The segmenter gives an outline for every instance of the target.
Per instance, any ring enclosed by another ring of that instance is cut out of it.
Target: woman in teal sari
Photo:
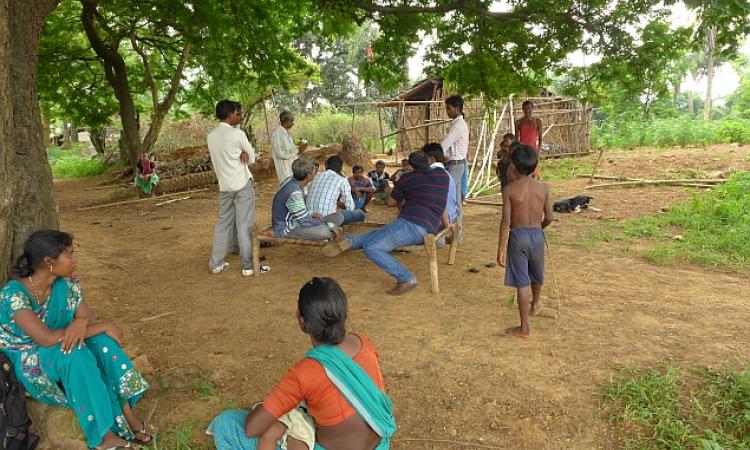
[[[132,408],[149,387],[120,346],[123,340],[122,329],[111,323],[91,323],[92,312],[83,299],[80,285],[71,279],[75,268],[72,236],[61,231],[43,230],[33,233],[24,245],[24,252],[13,270],[17,278],[8,282],[0,291],[0,349],[12,360],[17,375],[30,395],[40,402],[69,408],[74,411],[90,448],[111,450],[138,447],[137,442],[149,442],[154,435],[148,426],[134,415]]]
[[[263,402],[250,413],[240,410],[226,410],[215,418],[209,426],[208,433],[214,436],[217,450],[256,450],[267,435],[280,427],[286,429],[285,415],[304,402],[310,416],[315,419],[315,439],[309,444],[287,441],[276,448],[306,448],[318,450],[385,450],[390,448],[390,439],[396,430],[391,401],[383,391],[383,378],[379,366],[378,354],[373,345],[365,336],[346,333],[347,299],[339,285],[331,278],[314,278],[300,290],[297,315],[301,330],[310,336],[313,347],[304,358],[290,369]]]

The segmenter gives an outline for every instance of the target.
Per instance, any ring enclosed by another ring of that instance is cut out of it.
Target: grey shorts
[[[545,244],[544,231],[540,228],[517,228],[510,230],[508,243],[505,279],[505,285],[515,287],[528,287],[531,283],[542,285],[544,280],[544,266]]]

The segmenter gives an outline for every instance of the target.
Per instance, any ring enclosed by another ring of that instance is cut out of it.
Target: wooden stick
[[[254,232],[252,235],[252,244],[253,248],[252,259],[254,274],[260,274],[261,265],[260,258],[260,241]]]
[[[172,203],[184,200],[190,199],[192,197],[190,196],[184,196],[186,197],[172,199],[164,202],[157,203],[155,206],[161,206]]]
[[[477,448],[496,449],[505,449],[506,447],[495,446],[484,444],[480,444],[473,442],[461,441],[442,439],[416,438],[402,438],[391,441],[394,442],[417,442],[440,443],[458,445]],[[499,427],[496,429],[508,429],[511,427]]]
[[[424,239],[424,247],[428,254],[428,258],[430,277],[431,292],[434,294],[439,294],[439,285],[436,240],[436,236],[432,234],[427,234]]]
[[[690,181],[690,182],[675,180],[645,180],[643,181],[629,181],[609,183],[586,186],[586,189],[590,189],[614,187],[652,186],[655,185],[676,186],[697,187],[714,187],[716,184],[710,184]]]
[[[560,314],[562,310],[561,297],[557,281],[555,266],[553,260],[546,236],[544,236],[545,245],[547,252],[551,270],[552,270],[554,286],[557,299],[557,308],[555,311],[555,318],[557,318],[557,314]]]
[[[203,189],[193,190],[167,194],[161,197],[152,197],[140,199],[136,199],[111,203],[100,205],[89,206],[89,207],[78,208],[77,211],[84,211],[104,208],[116,206],[125,205],[149,201],[157,200],[172,196],[185,194],[189,194],[206,191],[209,189],[204,187]]]
[[[451,233],[452,235],[449,254],[448,265],[453,265],[455,261],[456,254],[458,245],[458,240],[460,225],[456,222],[454,222],[451,227],[452,229]]]
[[[491,206],[501,206],[504,204],[495,202],[490,202],[473,199],[466,199],[465,201],[469,204],[473,204]]]
[[[588,184],[592,184],[596,171],[601,160],[604,152],[604,148],[603,146],[600,150],[598,157],[592,171],[591,175],[589,179]]]
[[[175,314],[175,311],[169,311],[171,312],[167,312],[152,316],[140,319],[138,323],[142,323],[149,322],[155,320]]]
[[[672,181],[682,183],[714,184],[720,184],[726,182],[726,179],[674,179],[665,181]],[[640,178],[633,178],[617,176],[597,175],[592,178],[597,179],[606,180],[621,181],[646,182],[651,180]],[[584,174],[580,174],[576,176],[579,178],[588,178],[591,176]]]

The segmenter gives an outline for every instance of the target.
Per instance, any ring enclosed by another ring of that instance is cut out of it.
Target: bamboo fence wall
[[[556,96],[540,97],[513,98],[495,105],[498,117],[502,114],[502,119],[495,140],[495,149],[499,149],[502,136],[507,133],[515,133],[515,121],[523,116],[521,106],[524,100],[531,100],[534,104],[534,115],[542,120],[544,133],[541,154],[542,158],[587,154],[590,152],[590,136],[593,108],[589,105],[581,105],[574,99]],[[448,132],[451,123],[445,113],[444,100],[447,96],[438,91],[431,101],[392,101],[380,106],[397,108],[397,121],[400,132],[397,132],[397,146],[396,159],[421,148],[424,144],[441,140]],[[464,114],[470,133],[469,153],[473,156],[473,149],[477,148],[477,140],[482,134],[483,123],[492,112],[492,105],[488,105],[480,98],[465,102]],[[485,134],[485,140],[490,139],[491,131]],[[480,147],[487,148],[486,141]]]

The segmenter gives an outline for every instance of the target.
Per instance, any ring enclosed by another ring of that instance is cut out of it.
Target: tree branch
[[[441,4],[433,6],[407,6],[409,5],[397,6],[380,5],[371,1],[361,0],[356,0],[351,3],[357,7],[369,13],[396,14],[420,14],[447,13],[452,11],[463,10],[468,11],[480,16],[492,18],[499,21],[516,20],[527,21],[532,14],[526,13],[500,12],[492,12],[487,9],[479,7],[464,0]]]
[[[158,90],[150,68],[148,57],[138,44],[135,32],[133,29],[130,34],[130,38],[132,46],[135,52],[139,54],[143,62],[144,68],[144,75],[151,92],[153,109],[155,114],[157,113],[159,97],[158,96]]]

